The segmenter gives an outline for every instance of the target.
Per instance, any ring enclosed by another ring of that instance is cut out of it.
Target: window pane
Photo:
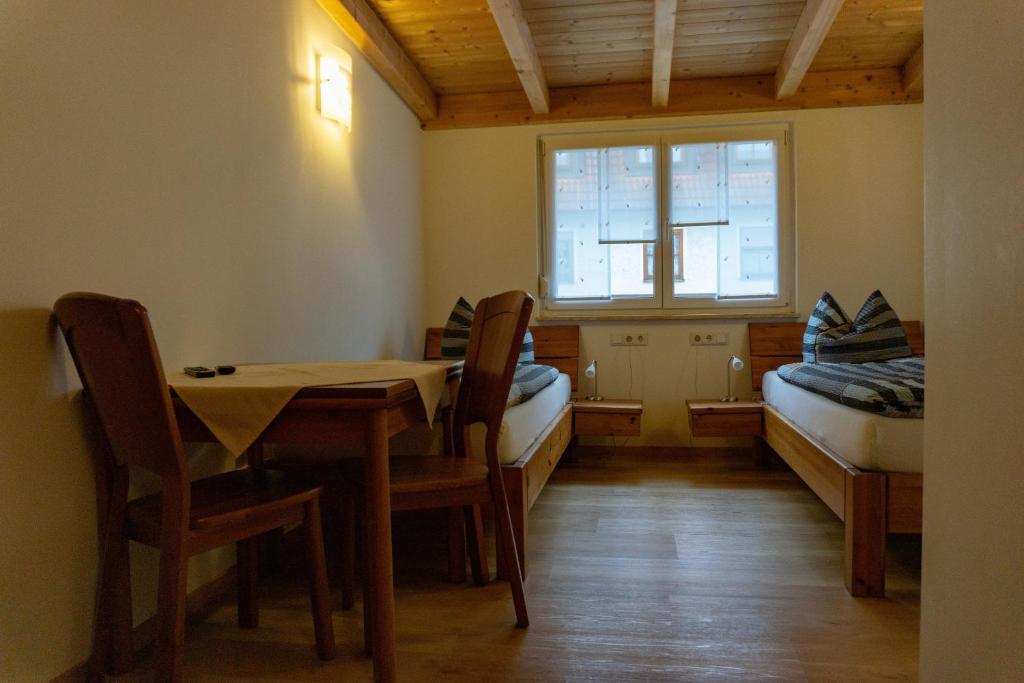
[[[682,297],[715,297],[775,295],[778,291],[777,243],[776,153],[774,141],[745,141],[737,143],[679,145],[671,147],[672,177],[669,189],[673,224],[722,223],[709,226],[686,225],[683,229],[684,247],[684,279],[673,284],[674,295]]]
[[[717,226],[703,226],[683,228],[683,279],[674,282],[674,296],[714,296],[717,289],[717,271],[718,249]]]
[[[717,223],[728,219],[726,145],[718,143],[677,145],[671,147],[670,222],[675,225],[685,225]]]
[[[643,241],[652,242],[656,240],[656,189],[654,179],[653,147],[635,147],[605,148],[597,150],[597,167],[599,191],[599,228],[601,241],[612,242],[630,242]]]
[[[555,279],[551,284],[557,299],[596,299],[623,296],[653,297],[653,281],[645,281],[643,244],[608,244],[607,236],[622,240],[654,240],[656,236],[656,191],[654,181],[653,147],[626,147],[555,151],[554,236]]]
[[[611,270],[611,296],[616,297],[638,297],[649,298],[653,297],[654,289],[653,281],[644,279],[644,244],[615,244],[607,246],[609,250]]]
[[[774,141],[754,141],[729,144],[728,209],[730,223],[719,230],[719,296],[743,296],[774,295],[778,292],[776,235],[777,229],[776,149]]]

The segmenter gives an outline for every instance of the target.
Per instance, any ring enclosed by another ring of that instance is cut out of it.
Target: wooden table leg
[[[393,583],[388,437],[388,419],[386,410],[372,410],[367,415],[365,501],[365,519],[368,543],[367,554],[369,574],[372,619],[372,651],[374,663],[374,680],[378,683],[389,683],[395,680],[394,602]]]

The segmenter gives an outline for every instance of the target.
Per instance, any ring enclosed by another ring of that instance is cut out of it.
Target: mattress
[[[509,464],[515,462],[537,438],[570,401],[571,381],[568,375],[560,373],[556,380],[525,402],[508,408],[505,411],[498,439],[498,453],[500,464]],[[485,427],[480,423],[470,426],[470,442],[473,454],[482,458],[484,454]]]
[[[894,472],[923,472],[923,420],[886,417],[848,407],[783,381],[774,370],[765,374],[762,381],[762,390],[765,401],[806,433],[849,463],[861,469]]]

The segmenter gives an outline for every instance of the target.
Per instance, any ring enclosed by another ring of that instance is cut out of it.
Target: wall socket
[[[726,345],[729,343],[729,332],[696,331],[692,331],[689,335],[690,346]]]
[[[648,334],[644,332],[630,332],[628,333],[614,333],[610,335],[610,344],[613,346],[646,346],[648,343]]]

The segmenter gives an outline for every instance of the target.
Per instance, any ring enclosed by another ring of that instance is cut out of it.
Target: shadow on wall
[[[43,308],[0,309],[0,418],[0,516],[4,521],[4,543],[0,545],[0,570],[3,574],[5,620],[13,632],[1,634],[6,648],[17,653],[23,647],[32,647],[29,621],[41,610],[69,611],[68,638],[75,642],[92,630],[89,611],[67,608],[94,594],[96,531],[94,479],[78,383],[50,309]],[[48,585],[47,595],[39,595],[39,585]]]
[[[80,382],[52,312],[44,307],[0,310],[0,348],[9,352],[0,354],[0,487],[0,518],[4,519],[5,541],[0,547],[4,607],[13,633],[0,633],[7,647],[18,652],[20,637],[31,639],[29,626],[17,620],[30,620],[41,608],[66,614],[69,643],[79,659],[86,653],[92,630],[92,610],[70,608],[73,604],[93,603],[98,565],[95,467],[102,448],[84,407]],[[154,591],[158,569],[158,554],[132,544],[132,581],[136,624],[148,617],[155,608]],[[231,460],[219,445],[209,444],[188,449],[196,475],[205,476],[224,470]],[[142,471],[132,471],[132,497],[160,490],[156,478]],[[209,553],[196,558],[191,573],[223,571],[223,560]],[[49,587],[45,595],[38,594],[40,584]]]

